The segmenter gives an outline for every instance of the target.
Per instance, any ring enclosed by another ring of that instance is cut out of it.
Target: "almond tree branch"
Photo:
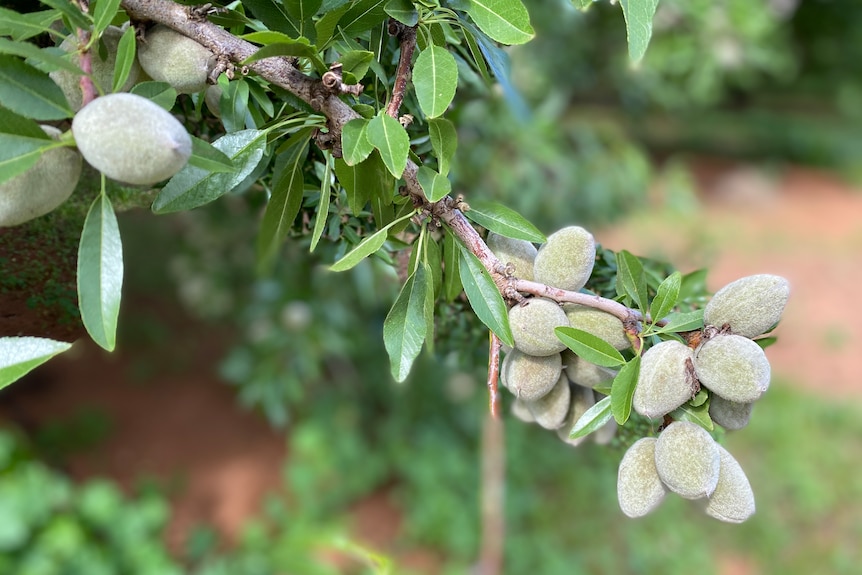
[[[489,390],[489,411],[492,417],[498,419],[500,418],[501,404],[501,398],[499,390],[500,360],[501,340],[492,332],[490,332],[490,337],[489,360],[487,385]]]
[[[398,36],[400,44],[400,55],[391,99],[386,109],[386,113],[390,116],[397,119],[407,86],[412,76],[412,57],[415,50],[417,38],[417,31],[415,26],[406,26],[395,20],[390,18],[389,27],[389,34]]]

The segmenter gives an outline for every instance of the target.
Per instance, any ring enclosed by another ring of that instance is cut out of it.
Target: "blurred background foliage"
[[[259,209],[253,195],[228,197],[202,209],[166,218],[123,216],[130,285],[155,293],[170,281],[189,310],[204,320],[230,326],[238,336],[220,364],[222,377],[236,387],[238,403],[257,410],[289,436],[285,499],[273,499],[230,551],[220,547],[216,534],[203,528],[191,537],[182,557],[169,557],[159,538],[169,510],[163,496],[150,491],[127,499],[107,480],[76,485],[38,461],[41,451],[27,451],[27,440],[0,434],[0,573],[74,573],[327,574],[341,571],[319,560],[313,550],[342,541],[349,504],[380,489],[400,504],[404,517],[403,544],[429,546],[439,555],[442,573],[464,573],[475,557],[479,535],[479,437],[486,399],[484,384],[486,335],[457,302],[438,313],[436,352],[423,356],[405,386],[392,384],[380,336],[383,319],[400,285],[388,263],[372,259],[336,278],[323,268],[337,257],[335,245],[325,241],[309,256],[307,239],[298,235],[288,242],[272,274],[261,278],[254,268],[254,231]],[[450,116],[460,131],[452,189],[469,197],[495,199],[521,212],[545,231],[571,223],[595,225],[656,204],[685,212],[697,202],[691,178],[678,158],[701,153],[829,166],[851,177],[861,176],[862,14],[853,0],[661,0],[647,57],[634,69],[628,63],[620,7],[599,1],[583,14],[565,0],[537,0],[528,2],[537,40],[509,51],[514,92],[487,88],[461,65],[462,91]],[[624,520],[618,511],[614,486],[620,451],[588,445],[575,451],[535,427],[507,420],[506,573],[723,573],[734,561],[751,572],[852,573],[858,562],[860,482],[842,472],[843,462],[862,456],[859,410],[831,405],[776,385],[757,408],[769,414],[727,441],[749,475],[758,496],[758,515],[743,527],[717,525],[688,503],[673,499],[642,521]],[[64,233],[59,225],[42,232]]]

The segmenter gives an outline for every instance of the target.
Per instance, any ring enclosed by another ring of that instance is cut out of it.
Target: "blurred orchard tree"
[[[489,459],[482,480],[499,482],[502,471],[499,380],[502,349],[508,350],[501,379],[518,398],[514,409],[576,445],[590,434],[607,442],[619,426],[627,444],[672,428],[683,444],[698,446],[660,478],[644,442],[621,469],[620,503],[627,515],[646,514],[669,489],[690,497],[716,494],[706,512],[727,521],[743,521],[754,509],[745,474],[711,439],[730,419],[711,408],[725,399],[748,407],[769,385],[769,368],[762,351],[787,299],[786,282],[773,276],[756,276],[705,309],[704,270],[683,276],[669,265],[598,247],[589,232],[572,224],[547,237],[513,208],[453,184],[453,165],[480,177],[486,166],[478,159],[466,168],[459,148],[460,92],[497,85],[516,114],[527,106],[511,84],[507,46],[526,44],[536,35],[526,6],[518,0],[248,0],[192,6],[166,0],[50,0],[34,12],[0,8],[0,226],[16,226],[51,212],[73,195],[89,204],[78,247],[77,288],[81,320],[92,340],[109,351],[115,348],[124,272],[122,242],[115,210],[147,206],[155,215],[186,212],[217,203],[185,231],[189,244],[218,246],[220,253],[172,261],[186,297],[210,315],[242,315],[248,344],[237,346],[224,363],[224,375],[240,385],[243,401],[261,407],[276,425],[290,421],[292,405],[305,405],[323,417],[329,405],[312,402],[322,381],[355,400],[363,417],[373,417],[382,402],[398,405],[399,397],[386,383],[369,383],[366,389],[338,387],[338,380],[367,361],[379,376],[379,356],[368,354],[367,334],[385,345],[391,379],[417,386],[432,385],[433,364],[471,372],[488,361],[489,418],[483,430]],[[0,388],[70,347],[69,343],[28,336],[0,338]],[[650,41],[658,0],[622,0],[615,27],[627,37],[629,62],[641,64]],[[489,488],[479,562],[491,573],[500,570],[502,530],[500,493]],[[731,21],[721,27],[717,67],[753,54],[735,48]],[[670,1],[662,25],[677,17],[699,27],[709,10]],[[678,486],[679,466],[705,457],[704,484]],[[212,286],[246,282],[254,296],[241,306]],[[382,295],[388,309],[382,321],[359,327],[355,310],[377,306]],[[727,389],[712,376],[730,363],[747,390]],[[254,258],[247,277],[229,277],[232,264]],[[421,421],[425,409],[411,404],[401,420]],[[672,74],[670,57],[652,71],[656,78]],[[650,351],[675,347],[666,362]],[[339,356],[360,357],[351,365],[328,360]],[[575,7],[592,11],[592,0],[573,0]],[[711,347],[710,365],[695,352]],[[731,13],[747,23],[743,5]],[[626,188],[641,185],[646,178],[621,183]],[[373,467],[365,467],[362,474],[379,479]],[[703,97],[711,90],[696,88],[691,97]],[[627,189],[632,203],[644,191]]]

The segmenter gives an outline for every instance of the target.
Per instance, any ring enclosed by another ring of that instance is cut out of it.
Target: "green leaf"
[[[295,38],[302,36],[302,32],[301,25],[289,15],[286,9],[280,1],[276,2],[273,0],[243,0],[242,4],[244,8],[249,10],[270,29],[288,34],[290,37]]]
[[[709,414],[709,402],[707,401],[698,406],[693,406],[689,403],[684,404],[669,414],[675,420],[688,421],[699,425],[708,431],[714,431],[714,424]]]
[[[72,344],[39,337],[0,337],[0,390],[19,379],[36,367],[44,363],[54,356],[69,349]]]
[[[51,138],[39,125],[36,121],[17,114],[7,109],[0,106],[0,134],[4,134],[44,140],[51,140]],[[1,151],[4,146],[0,146]]]
[[[617,265],[618,269],[617,276],[617,283],[622,286],[624,291],[642,312],[646,313],[648,309],[648,296],[646,278],[642,264],[638,258],[625,250],[616,253]]]
[[[452,233],[448,231],[444,234],[443,247],[443,285],[442,283],[443,296],[447,302],[452,302],[459,296],[463,288],[460,279],[459,267],[460,255],[460,249]]]
[[[60,18],[60,13],[55,10],[50,10],[21,14],[12,10],[0,7],[0,36],[9,36],[14,40],[19,41],[34,37],[42,33],[51,31],[51,24]]]
[[[470,209],[464,212],[466,217],[489,230],[506,237],[538,243],[544,243],[547,238],[532,224],[522,216],[510,208],[498,203],[480,200],[470,202]]]
[[[681,286],[682,278],[682,274],[676,271],[665,279],[658,287],[656,297],[652,302],[650,308],[650,314],[653,321],[657,321],[665,317],[673,308],[677,303]]]
[[[382,247],[386,240],[388,235],[389,229],[399,222],[408,219],[413,216],[413,211],[383,227],[373,234],[364,238],[356,247],[330,266],[330,270],[336,272],[345,271],[354,267],[364,259],[377,251]]]
[[[13,56],[0,55],[0,100],[3,106],[22,116],[38,120],[58,120],[71,117],[74,113],[69,106],[61,89],[44,73]]]
[[[92,23],[92,17],[87,13],[82,12],[78,6],[73,4],[68,0],[41,0],[41,3],[49,6],[58,10],[64,14],[74,26],[78,28],[89,29]]]
[[[91,3],[91,12],[93,16],[94,23],[93,36],[99,36],[109,26],[117,13],[120,5],[120,0],[97,0],[95,3]]]
[[[344,5],[324,13],[315,24],[317,40],[317,45],[321,50],[327,47],[335,32],[336,27],[341,18],[350,8],[349,4]]]
[[[379,153],[375,151],[364,161],[354,166],[349,166],[341,159],[337,159],[335,163],[336,174],[339,182],[344,188],[347,193],[348,206],[354,215],[359,215],[369,201],[374,202],[391,195],[394,181],[391,175],[381,160]],[[391,196],[388,202],[391,203]]]
[[[302,205],[304,185],[303,165],[308,154],[309,142],[313,132],[309,127],[291,136],[290,145],[276,157],[272,179],[272,193],[266,208],[260,227],[257,246],[259,270],[267,270],[272,265]]]
[[[415,62],[412,77],[417,99],[422,110],[428,118],[434,118],[440,116],[447,110],[453,99],[456,91],[458,80],[458,71],[455,59],[447,49],[432,44],[420,53]]]
[[[385,12],[391,17],[409,27],[415,26],[418,22],[419,18],[419,14],[411,0],[389,0],[384,7]]]
[[[611,403],[611,397],[607,396],[602,399],[589,408],[578,420],[569,432],[569,439],[575,439],[586,436],[602,427],[612,419],[613,415]]]
[[[80,240],[77,268],[77,284],[82,322],[92,339],[99,345],[109,351],[114,350],[123,278],[123,260],[121,240],[117,220],[109,199],[105,194],[101,193],[92,204],[86,218]]]
[[[616,422],[620,425],[624,425],[630,416],[632,405],[632,400],[638,378],[640,367],[641,356],[637,356],[623,366],[613,381],[611,392],[611,408]]]
[[[578,9],[582,11],[587,11],[593,3],[599,0],[572,0],[573,5]]]
[[[651,38],[653,19],[659,0],[619,0],[625,17],[630,59],[633,63],[637,63],[643,58]]]
[[[322,4],[322,0],[284,0],[284,5],[289,15],[293,17],[297,22],[304,23],[310,21],[312,17],[316,15]]]
[[[418,168],[417,179],[424,192],[426,197],[429,202],[436,202],[447,196],[451,191],[451,184],[448,179],[427,166],[422,166]]]
[[[400,178],[405,168],[410,146],[409,139],[405,129],[399,121],[382,112],[369,121],[366,131],[366,136],[369,142],[378,150],[385,165],[391,174],[396,178]]]
[[[521,0],[471,0],[470,5],[467,11],[480,30],[492,39],[502,44],[512,45],[526,43],[534,37],[534,30],[530,24],[529,15]]]
[[[763,349],[765,349],[777,342],[777,337],[772,336],[770,337],[766,337],[760,338],[752,340]]]
[[[356,84],[365,76],[374,59],[374,53],[366,50],[351,50],[341,55],[338,61],[342,64],[345,84]]]
[[[457,147],[457,133],[452,122],[444,118],[428,119],[429,132],[430,140],[435,157],[438,159],[438,172],[444,176],[448,175],[451,161],[454,157]]]
[[[219,108],[221,115],[221,121],[227,132],[231,133],[240,131],[246,128],[246,120],[249,111],[248,104],[250,89],[247,82],[243,79],[239,79],[234,81],[228,81],[226,75],[221,75],[218,80],[218,84],[222,89],[222,94],[219,100]]]
[[[267,132],[262,130],[243,130],[223,136],[213,143],[214,147],[226,154],[236,168],[235,172],[211,172],[188,164],[169,181],[156,198],[152,207],[153,213],[166,213],[192,209],[206,204],[229,192],[243,181],[253,171],[260,161],[265,150]]]
[[[708,270],[704,268],[696,270],[683,275],[680,292],[678,298],[681,302],[689,298],[698,296],[707,292],[706,281]]]
[[[693,331],[704,327],[703,313],[703,309],[690,312],[679,312],[671,314],[666,318],[667,324],[655,330],[658,333],[667,333]]]
[[[340,19],[339,24],[344,34],[351,37],[355,37],[385,21],[387,17],[385,10],[385,5],[388,0],[358,0],[352,4],[349,10]]]
[[[59,145],[55,140],[50,140],[0,133],[0,182],[6,181],[24,172],[33,166],[44,152]]]
[[[173,107],[177,97],[177,91],[168,84],[163,82],[147,81],[135,85],[129,92],[149,99],[164,109],[170,111]]]
[[[360,118],[352,120],[345,124],[342,130],[342,150],[344,162],[349,166],[354,166],[365,160],[375,149],[365,136],[370,120]]]
[[[331,199],[331,184],[333,168],[333,158],[327,150],[324,154],[325,162],[323,176],[321,180],[321,186],[319,203],[315,217],[315,222],[311,238],[309,251],[313,252],[322,236],[327,221]]]
[[[592,334],[585,331],[570,327],[558,327],[554,329],[558,338],[570,349],[580,357],[589,362],[604,367],[616,367],[625,363],[625,359],[611,344]]]
[[[320,74],[328,68],[320,57],[317,48],[309,43],[306,38],[302,37],[295,39],[278,32],[254,32],[241,37],[250,42],[266,44],[245,60],[241,64],[249,64],[265,58],[280,56],[288,56],[303,57],[309,59]]]
[[[0,38],[0,54],[19,56],[23,58],[27,58],[47,63],[54,67],[66,70],[74,74],[81,75],[84,73],[77,64],[66,58],[56,54],[50,49],[43,49],[39,48],[34,44],[27,42],[19,42],[4,38]]]
[[[477,317],[493,332],[497,335],[503,344],[513,346],[514,342],[508,319],[508,310],[499,291],[489,273],[475,255],[459,243],[460,252],[459,265],[459,272],[462,285],[472,308]]]
[[[135,27],[130,26],[123,34],[118,44],[111,91],[117,93],[126,82],[136,57]]]
[[[383,331],[384,344],[390,359],[391,372],[396,382],[403,382],[409,374],[412,365],[419,353],[428,333],[426,311],[427,292],[431,289],[429,272],[423,262],[408,279],[402,288],[395,302],[384,320]]]
[[[234,172],[236,168],[229,157],[209,143],[192,135],[192,155],[189,160],[189,164],[212,172]]]

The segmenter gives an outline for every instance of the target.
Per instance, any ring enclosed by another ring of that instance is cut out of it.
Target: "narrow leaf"
[[[42,33],[51,31],[51,23],[59,19],[60,15],[58,11],[54,10],[50,10],[21,14],[12,10],[0,7],[0,36],[10,36],[14,40],[19,41],[34,37]]]
[[[396,178],[400,178],[406,165],[410,145],[408,136],[403,126],[394,118],[384,113],[380,113],[369,122],[366,132],[367,139],[373,146],[379,150],[382,160],[391,174]]]
[[[680,312],[671,314],[666,318],[667,324],[657,329],[656,332],[661,333],[667,333],[691,331],[699,329],[704,326],[703,313],[703,309],[690,312]]]
[[[640,311],[645,313],[649,308],[647,302],[648,298],[646,278],[642,264],[638,258],[625,250],[616,253],[618,270],[617,281],[622,287],[624,291],[633,301]]]
[[[638,378],[640,366],[641,356],[637,356],[623,366],[613,381],[611,393],[611,406],[614,418],[619,425],[624,425],[630,416],[632,405],[632,400]]]
[[[327,222],[331,198],[331,184],[333,168],[333,158],[329,152],[324,152],[325,161],[323,177],[322,177],[319,203],[315,217],[315,222],[311,238],[310,247],[309,251],[313,252],[321,238]]]
[[[0,133],[0,182],[6,181],[24,172],[34,165],[45,151],[57,146],[54,141]]]
[[[613,415],[610,396],[606,396],[592,406],[582,415],[569,432],[569,439],[575,439],[586,436],[602,427],[612,419]]]
[[[558,338],[570,349],[580,357],[589,362],[604,367],[616,367],[625,363],[623,356],[609,343],[594,335],[585,331],[569,327],[558,327],[554,329]]]
[[[175,89],[168,84],[164,82],[147,81],[136,84],[129,92],[149,99],[164,109],[170,111],[173,107],[177,97],[177,93]]]
[[[443,296],[447,302],[453,302],[460,294],[463,288],[461,283],[459,270],[460,250],[452,233],[447,231],[444,235],[443,254],[443,286],[442,284]]]
[[[77,285],[79,297],[79,306],[83,323],[92,339],[99,345],[110,352],[114,349],[116,340],[116,330],[120,304],[123,275],[123,261],[121,240],[116,217],[108,197],[103,192],[94,201],[86,217],[80,241],[77,268]]]
[[[224,153],[236,167],[236,171],[228,173],[222,172],[211,172],[188,164],[168,182],[158,195],[152,206],[154,213],[166,213],[192,209],[206,204],[229,192],[251,174],[262,158],[266,145],[266,130],[244,130],[225,135],[213,143],[214,147]]]
[[[136,29],[131,25],[123,34],[118,44],[115,64],[112,82],[112,92],[118,92],[128,79],[131,69],[134,64],[136,56],[136,44],[135,37]]]
[[[458,78],[457,65],[455,59],[447,49],[432,44],[420,53],[416,60],[413,71],[413,82],[419,104],[421,108],[428,118],[435,118],[442,115],[446,111],[453,99],[457,88]]]
[[[361,261],[381,248],[385,242],[390,228],[398,222],[412,217],[413,211],[405,216],[380,229],[373,234],[365,238],[352,250],[340,259],[330,266],[330,270],[336,272],[345,271],[355,266]]]
[[[342,133],[342,156],[345,162],[349,166],[353,166],[365,160],[375,148],[368,140],[366,136],[366,131],[370,121],[361,118],[352,120],[343,126]]]
[[[5,38],[0,38],[0,54],[19,56],[23,58],[28,58],[47,63],[57,68],[61,68],[74,74],[81,75],[84,73],[77,64],[66,58],[46,49],[39,48],[34,44],[27,42],[18,42]]]
[[[411,0],[389,0],[384,7],[385,12],[391,17],[409,27],[415,26],[418,22],[419,18],[419,14]]]
[[[274,0],[243,0],[242,4],[244,8],[250,11],[270,29],[288,34],[291,38],[297,38],[302,35],[300,23],[290,16],[282,3]]]
[[[5,134],[45,140],[51,140],[50,136],[42,129],[36,121],[26,118],[0,106],[0,134]],[[0,150],[4,147],[0,145]]]
[[[652,302],[650,308],[650,313],[651,317],[654,322],[664,318],[673,308],[677,303],[682,281],[682,274],[676,271],[665,279],[658,287],[656,297]]]
[[[452,122],[444,118],[436,118],[428,120],[429,132],[430,139],[433,151],[438,160],[438,172],[444,176],[448,175],[451,161],[454,157],[457,147],[457,133]]]
[[[0,101],[5,107],[22,116],[38,120],[58,120],[71,117],[73,113],[61,89],[46,74],[15,57],[11,56],[0,55]]]
[[[451,184],[448,179],[427,166],[421,166],[418,171],[417,178],[429,202],[436,202],[447,196],[451,191]]]
[[[625,17],[630,59],[633,63],[637,63],[643,58],[651,38],[653,20],[659,0],[619,0]]]
[[[508,311],[500,293],[490,275],[475,255],[468,250],[463,245],[458,244],[460,249],[459,268],[461,282],[471,306],[479,319],[507,345],[513,346],[514,342],[508,319]]]
[[[384,321],[383,330],[384,344],[390,359],[390,365],[393,378],[398,382],[403,382],[409,374],[412,365],[419,353],[427,334],[426,315],[426,300],[429,287],[428,273],[423,263],[407,280]]]
[[[189,164],[212,172],[234,172],[236,168],[230,158],[221,151],[209,143],[194,136],[191,136],[192,142],[192,155],[189,160]]]
[[[69,349],[71,344],[44,338],[34,337],[1,337],[0,342],[0,390],[19,379],[36,367],[44,363],[52,357]]]
[[[533,38],[534,32],[529,20],[529,15],[521,0],[471,0],[470,5],[466,10],[478,27],[492,39],[503,44],[512,45],[525,43]]]
[[[92,10],[94,24],[94,28],[93,32],[94,36],[98,36],[108,27],[115,16],[119,8],[120,0],[97,0]]]
[[[709,414],[709,402],[705,402],[698,406],[693,406],[689,403],[684,404],[680,407],[670,413],[670,417],[676,420],[688,421],[699,425],[708,431],[714,431],[714,424]]]
[[[69,0],[41,0],[41,3],[56,9],[63,13],[75,27],[87,29],[92,25],[92,19],[88,13],[84,13],[77,5],[73,5]]]
[[[467,218],[491,231],[506,237],[538,243],[544,243],[547,238],[535,226],[514,210],[498,203],[480,200],[470,202],[470,209],[465,212]]]
[[[356,0],[340,20],[339,24],[344,34],[350,37],[354,37],[383,23],[387,17],[385,10],[385,5],[388,0]]]

